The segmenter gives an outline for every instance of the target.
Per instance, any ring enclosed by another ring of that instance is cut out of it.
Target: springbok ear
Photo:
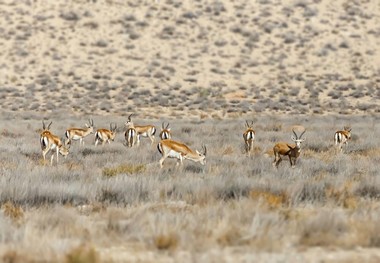
[[[294,141],[298,140],[293,136],[290,138]]]
[[[166,129],[169,131],[172,129],[170,128]]]
[[[88,128],[89,128],[89,126],[86,122],[85,126]]]
[[[199,151],[197,149],[196,152],[198,155],[201,155]]]

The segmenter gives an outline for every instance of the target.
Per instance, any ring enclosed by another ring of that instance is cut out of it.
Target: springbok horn
[[[299,139],[301,139],[303,135],[306,131],[306,128],[301,134],[299,137]]]
[[[205,157],[207,153],[207,150],[206,145],[203,145],[204,153]]]
[[[295,136],[296,141],[298,138],[298,137],[295,131],[294,130],[293,128],[292,130]]]
[[[50,122],[47,128],[47,130],[49,130],[52,123],[53,122]]]
[[[166,127],[167,130],[169,126],[169,122]]]

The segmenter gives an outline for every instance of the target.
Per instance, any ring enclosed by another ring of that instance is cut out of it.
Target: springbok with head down
[[[342,153],[343,150],[343,145],[346,145],[347,147],[348,142],[351,138],[351,127],[345,125],[344,130],[342,130],[335,132],[334,139],[335,144]]]
[[[161,169],[163,166],[163,162],[164,162],[166,158],[176,158],[178,159],[177,166],[183,164],[183,159],[187,159],[196,162],[200,162],[204,166],[206,162],[205,157],[206,159],[207,150],[206,146],[203,146],[203,151],[201,154],[200,152],[196,150],[194,151],[191,149],[186,145],[180,142],[175,141],[168,139],[165,140],[162,140],[159,142],[157,147],[159,152],[161,153],[162,157],[159,162]]]
[[[110,141],[114,141],[116,134],[117,125],[115,123],[114,127],[111,122],[110,124],[110,129],[98,129],[95,134],[95,145],[96,147],[99,142],[101,142],[103,147],[106,142],[110,145]]]
[[[250,125],[247,120],[246,123],[246,128],[247,128],[245,132],[243,133],[243,137],[245,145],[245,150],[247,155],[250,156],[250,154],[253,148],[253,144],[255,137],[255,132],[253,128],[253,122],[252,120]]]
[[[47,154],[50,150],[55,151],[57,162],[58,165],[58,158],[59,154],[60,154],[65,157],[69,154],[69,150],[63,144],[60,138],[51,133],[50,128],[52,121],[46,128],[44,121],[42,121],[43,125],[43,130],[40,135],[40,143],[44,161],[46,161],[46,156]],[[50,164],[52,165],[53,163],[54,155],[54,151],[51,156],[51,160]]]
[[[300,154],[301,150],[301,143],[306,140],[301,138],[306,131],[306,129],[302,132],[300,136],[298,136],[294,130],[293,128],[293,134],[295,135],[290,138],[296,143],[294,144],[290,144],[283,142],[276,143],[273,149],[275,158],[273,162],[273,166],[278,167],[279,164],[282,160],[281,156],[288,156],[289,158],[290,164],[292,168],[294,168],[296,163],[296,161]]]

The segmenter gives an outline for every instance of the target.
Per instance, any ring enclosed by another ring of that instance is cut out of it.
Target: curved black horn
[[[52,121],[51,121],[48,126],[47,129],[48,130],[49,130],[52,123]]]
[[[169,123],[168,123],[165,129],[168,129],[169,125]]]
[[[131,116],[132,118],[133,113],[128,116],[128,120],[131,121]]]
[[[293,128],[292,130],[295,136],[295,139],[298,139],[298,136],[294,130]]]
[[[299,139],[301,139],[303,135],[306,131],[306,129],[304,129],[304,130],[299,137]]]
[[[43,130],[46,130],[46,126],[44,122],[44,120],[42,120],[43,128]]]
[[[207,151],[206,145],[203,145],[203,147],[204,153],[203,153],[206,157]]]
[[[249,127],[249,124],[247,120],[246,121],[246,126]]]

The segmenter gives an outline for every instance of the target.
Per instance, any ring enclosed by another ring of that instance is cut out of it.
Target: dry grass
[[[270,252],[281,254],[285,247],[290,251],[301,251],[307,259],[315,247],[347,251],[357,246],[368,248],[379,247],[377,232],[380,189],[376,166],[380,143],[375,134],[379,133],[379,126],[372,124],[371,116],[346,118],[297,116],[293,118],[276,116],[277,126],[271,117],[255,116],[257,135],[252,156],[247,157],[242,150],[245,120],[227,120],[171,121],[171,125],[177,129],[176,139],[187,143],[194,148],[199,148],[204,143],[208,148],[207,163],[205,167],[185,159],[183,168],[175,167],[175,160],[169,160],[165,168],[160,171],[158,163],[160,156],[155,145],[151,146],[148,139],[142,139],[140,147],[130,149],[123,146],[124,138],[121,130],[114,143],[101,147],[94,147],[92,137],[86,138],[85,146],[74,145],[67,159],[61,158],[59,165],[39,166],[40,152],[37,133],[28,133],[31,127],[35,131],[40,125],[40,120],[19,120],[16,126],[13,120],[1,120],[2,125],[7,127],[8,133],[19,135],[0,137],[3,147],[0,157],[2,161],[1,180],[3,186],[1,190],[2,214],[0,223],[3,260],[32,262],[42,255],[44,259],[65,262],[98,262],[122,260],[133,255],[135,261],[167,261],[185,253],[197,253],[197,259],[210,259],[228,250],[227,258],[234,255],[238,261],[252,252],[266,261],[264,254]],[[271,148],[277,140],[290,141],[291,129],[295,124],[307,127],[307,135],[299,161],[293,170],[286,160],[276,170],[272,165]],[[337,154],[333,147],[332,134],[346,122],[353,123],[354,138],[342,154]],[[57,117],[53,122],[52,131],[62,135],[65,128],[79,121],[73,117],[67,120]],[[109,120],[99,116],[92,116],[99,126],[108,124]],[[152,123],[159,127],[162,120],[140,120],[136,117],[136,122]],[[117,117],[112,120],[122,126],[126,118]],[[168,251],[171,256],[166,257],[158,251]],[[140,248],[136,251],[130,251],[129,246]],[[231,252],[231,248],[238,248],[238,252]],[[370,144],[368,138],[374,138]]]

